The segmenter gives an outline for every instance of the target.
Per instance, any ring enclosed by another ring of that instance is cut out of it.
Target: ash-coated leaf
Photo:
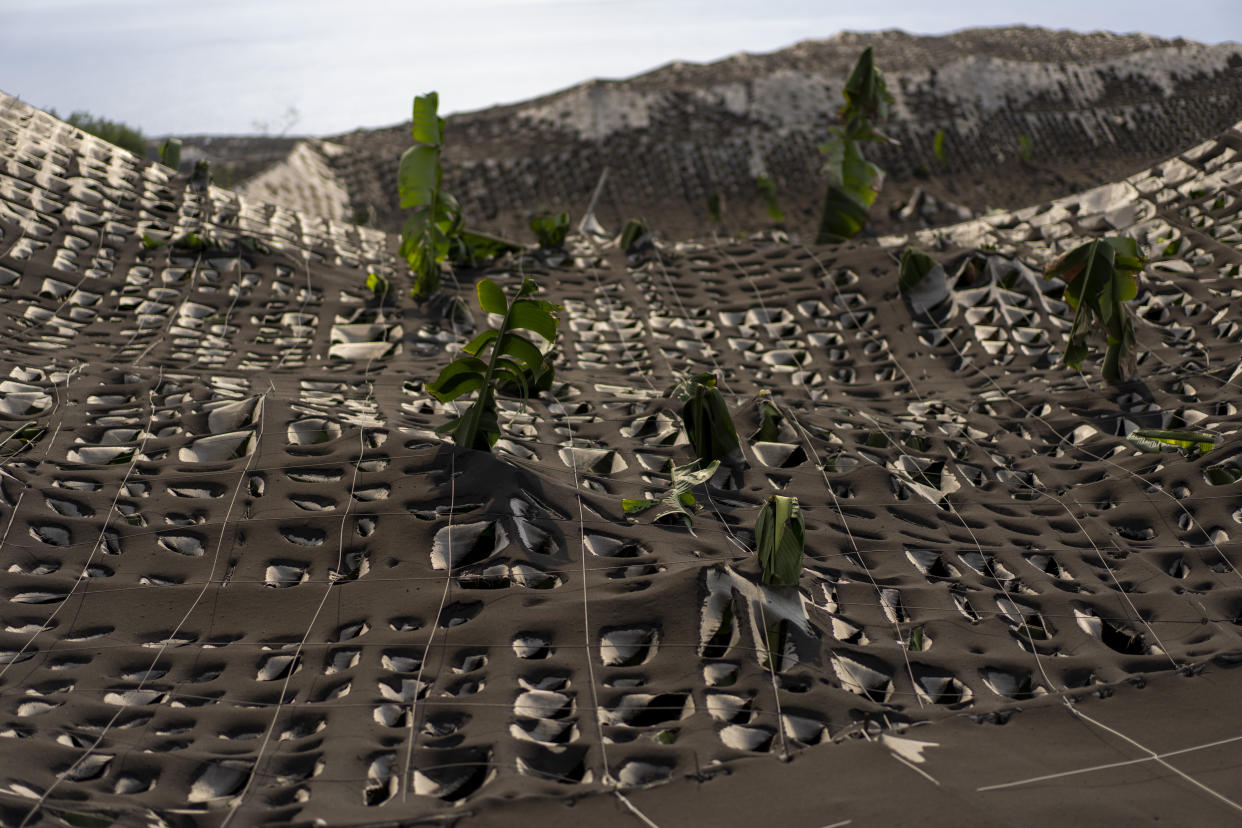
[[[771,496],[761,508],[755,524],[755,539],[757,556],[761,567],[761,581],[767,585],[784,586],[796,586],[801,574],[805,545],[805,523],[796,497]]]
[[[693,487],[707,482],[716,473],[720,462],[714,462],[702,467],[697,461],[693,463],[672,467],[670,487],[660,499],[622,499],[622,507],[626,514],[636,514],[656,506],[662,507],[660,512],[654,516],[654,520],[659,521],[664,518],[673,518],[687,526],[692,526],[697,501],[691,493]]]
[[[1137,430],[1126,436],[1128,440],[1143,451],[1163,451],[1178,450],[1198,452],[1207,452],[1213,450],[1217,439],[1215,435],[1205,432],[1174,430]]]

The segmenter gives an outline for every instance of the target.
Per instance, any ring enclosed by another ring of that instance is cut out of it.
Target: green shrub
[[[140,130],[129,126],[123,123],[100,117],[96,117],[85,111],[74,111],[66,118],[65,122],[84,131],[129,151],[140,157],[145,157],[147,152],[146,139]],[[50,109],[49,114],[59,118],[55,109]]]

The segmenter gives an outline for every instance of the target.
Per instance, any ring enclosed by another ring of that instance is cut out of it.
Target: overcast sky
[[[1132,31],[1211,42],[1242,41],[1242,0],[960,0],[944,3],[921,0],[443,0],[351,0],[347,3],[313,0],[0,0],[0,90],[63,114],[80,108],[142,128],[147,134],[282,132],[322,135],[405,120],[413,94],[438,89],[443,112],[471,110],[554,91],[594,77],[623,78],[675,60],[710,61],[741,51],[763,52],[849,30],[903,29],[915,33],[942,33],[972,26],[1023,24],[1079,30]]]

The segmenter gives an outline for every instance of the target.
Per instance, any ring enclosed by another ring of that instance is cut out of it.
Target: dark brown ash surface
[[[792,826],[894,818],[893,783],[910,790],[910,819],[977,824],[1152,814],[1225,825],[1242,790],[1226,756],[1196,751],[1183,768],[1216,796],[1155,765],[1058,787],[980,792],[977,787],[1148,755],[1066,708],[1065,701],[1156,751],[1177,750],[1242,733],[1224,699],[1236,697],[1242,588],[1238,486],[1209,471],[1239,469],[1240,132],[1234,129],[1104,188],[912,237],[948,269],[948,298],[928,315],[915,314],[896,292],[900,238],[818,247],[769,239],[668,243],[635,258],[575,237],[565,262],[523,253],[449,282],[466,300],[483,274],[510,290],[529,275],[564,309],[556,389],[525,406],[505,403],[496,455],[458,450],[432,433],[452,413],[422,389],[471,331],[406,302],[382,308],[362,285],[369,270],[405,284],[390,235],[191,184],[6,97],[0,99],[0,435],[35,423],[41,440],[5,443],[0,488],[0,810],[7,824],[53,822],[66,811],[196,824],[493,822],[511,806],[531,820],[636,822],[617,790],[661,826],[731,803],[739,814],[794,780],[772,805]],[[1035,271],[1073,243],[1116,232],[1134,235],[1153,258],[1134,304],[1142,349],[1137,381],[1117,388],[1057,365],[1070,315],[1055,287]],[[619,501],[667,486],[669,464],[690,460],[669,388],[680,371],[718,373],[750,462],[740,488],[718,480],[690,532],[624,518]],[[747,546],[757,504],[774,492],[799,497],[809,527],[806,565],[798,589],[764,599]],[[1140,452],[1125,436],[1136,429],[1183,427],[1217,435],[1203,456]],[[766,390],[786,413],[779,440],[757,442],[754,397]],[[790,645],[769,670],[759,609],[791,621]],[[141,243],[191,232],[213,241],[206,251]],[[815,813],[809,780],[846,771]]]

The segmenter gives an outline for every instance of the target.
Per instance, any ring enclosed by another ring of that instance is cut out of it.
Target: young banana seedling
[[[466,230],[459,202],[441,189],[442,175],[441,157],[445,140],[445,120],[438,116],[438,96],[435,91],[414,98],[412,134],[416,144],[403,154],[398,170],[398,188],[401,208],[414,210],[401,232],[400,255],[405,258],[414,276],[411,298],[421,302],[434,295],[440,287],[442,269],[446,260],[469,267],[520,249],[516,244],[488,234]],[[379,295],[368,279],[367,287]]]
[[[449,402],[473,391],[478,395],[462,415],[437,429],[441,433],[451,433],[455,444],[467,448],[489,451],[500,435],[496,397],[498,393],[511,393],[526,400],[536,391],[550,387],[554,374],[551,351],[557,337],[559,321],[553,314],[561,308],[550,302],[530,298],[539,288],[533,279],[525,279],[512,302],[508,301],[503,290],[492,280],[485,278],[478,283],[476,290],[480,308],[486,313],[503,316],[499,329],[486,329],[463,348],[464,354],[444,368],[435,381],[427,385],[427,391],[440,402]],[[532,332],[548,344],[543,349],[520,331]]]

